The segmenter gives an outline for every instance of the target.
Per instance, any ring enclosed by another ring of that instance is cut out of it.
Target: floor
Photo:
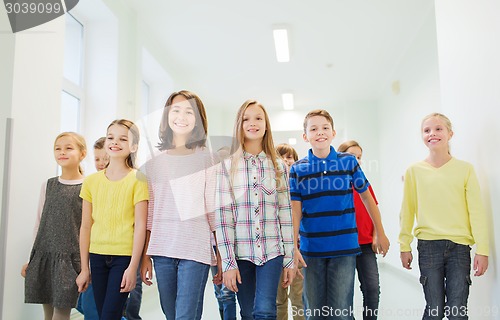
[[[424,304],[423,294],[418,279],[406,274],[401,270],[384,263],[380,263],[381,296],[378,320],[416,320],[420,319]],[[155,285],[144,289],[143,301],[141,309],[141,317],[145,320],[155,320],[165,319],[160,307],[158,297],[158,293]],[[203,315],[202,319],[207,320],[218,320],[218,308],[211,284],[206,286],[205,291],[205,298]],[[362,299],[359,289],[359,284],[356,284],[355,297],[355,315],[356,319],[362,319],[361,313]],[[76,312],[71,319],[76,320],[83,320],[83,317]],[[290,310],[290,319],[292,319]]]

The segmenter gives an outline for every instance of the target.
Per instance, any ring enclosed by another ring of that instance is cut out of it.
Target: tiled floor
[[[384,263],[379,264],[380,269],[381,287],[381,298],[378,320],[416,320],[420,319],[424,304],[423,294],[418,279],[407,274],[402,270],[396,268]],[[143,301],[141,309],[141,315],[144,320],[160,320],[165,318],[161,310],[158,298],[158,293],[155,285],[144,289]],[[218,308],[216,300],[214,296],[211,284],[205,287],[205,298],[203,316],[203,320],[218,320]],[[356,319],[362,319],[361,312],[362,298],[358,288],[359,284],[356,284],[355,297],[355,313]],[[72,319],[77,320],[83,320],[83,317],[75,315]]]

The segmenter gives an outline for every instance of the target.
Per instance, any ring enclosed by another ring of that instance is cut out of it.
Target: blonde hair
[[[86,142],[83,136],[75,132],[63,132],[58,135],[54,141],[54,149],[57,142],[57,140],[63,137],[69,137],[73,139],[77,147],[83,155],[84,159],[87,154],[87,149]],[[80,164],[78,168],[81,175],[85,174],[81,165]]]
[[[140,137],[139,130],[135,124],[131,121],[126,119],[118,119],[111,122],[111,123],[107,128],[108,131],[110,127],[114,125],[120,125],[128,129],[132,135],[132,145],[137,146],[139,143]],[[129,168],[134,169],[135,167],[135,163],[137,155],[137,149],[135,152],[131,152],[126,159],[126,164]]]
[[[431,118],[435,117],[441,119],[444,123],[449,132],[453,132],[451,122],[449,118],[443,114],[439,113],[432,113],[424,117],[421,123],[421,130],[425,121],[426,121]]]
[[[277,187],[286,185],[280,181],[284,171],[279,167],[278,160],[278,156],[274,146],[270,121],[267,113],[263,105],[259,102],[255,100],[246,100],[238,110],[234,130],[234,135],[233,144],[231,150],[232,157],[231,166],[231,177],[233,177],[236,170],[236,166],[243,153],[244,148],[245,134],[243,127],[243,120],[245,112],[247,108],[254,105],[260,107],[263,111],[266,125],[266,129],[262,141],[262,148],[265,154],[269,157],[272,162],[275,172],[277,184]]]
[[[328,123],[329,121],[332,127],[332,130],[334,130],[334,123],[333,119],[330,114],[326,110],[322,109],[316,109],[311,111],[306,115],[303,123],[304,133],[306,133],[307,125],[309,119],[315,116],[321,116],[327,119]]]
[[[362,152],[362,147],[359,145],[357,141],[353,140],[349,140],[344,142],[340,145],[339,144],[338,151],[341,152],[347,152],[347,150],[351,147],[359,147]]]
[[[100,150],[104,148],[104,144],[106,139],[106,137],[100,137],[100,138],[96,140],[93,146],[94,149],[96,149]]]
[[[435,112],[424,117],[421,123],[421,129],[422,131],[424,122],[431,118],[437,118],[443,121],[445,125],[445,126],[451,134],[453,133],[452,126],[452,124],[449,118],[443,114]],[[450,147],[448,143],[448,154],[450,154],[451,155],[450,151]]]
[[[294,161],[297,161],[298,159],[298,155],[295,149],[290,145],[285,143],[281,143],[276,146],[276,150],[278,154],[282,157],[287,156],[285,155],[290,155],[293,157]]]

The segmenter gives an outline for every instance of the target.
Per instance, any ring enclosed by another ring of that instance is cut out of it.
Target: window
[[[71,15],[67,13],[65,16],[66,20],[65,40],[64,47],[64,78],[70,81],[80,87],[82,80],[83,36],[84,29],[82,24]]]
[[[66,28],[65,32],[64,53],[63,84],[61,95],[61,120],[60,131],[68,131],[81,132],[81,107],[84,93],[83,86],[83,69],[84,35],[84,26],[72,15],[68,13],[64,15]]]
[[[62,132],[66,131],[70,131],[79,132],[80,130],[80,99],[74,96],[63,90],[61,97],[61,122],[60,127]]]

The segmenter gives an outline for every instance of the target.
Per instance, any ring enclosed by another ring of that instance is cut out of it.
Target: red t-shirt
[[[374,228],[372,220],[365,207],[358,192],[353,189],[354,197],[354,205],[355,209],[356,221],[358,232],[358,242],[361,246],[361,244],[369,244],[373,242],[373,234]],[[378,204],[377,200],[373,191],[371,185],[368,188],[374,199],[376,204]]]

